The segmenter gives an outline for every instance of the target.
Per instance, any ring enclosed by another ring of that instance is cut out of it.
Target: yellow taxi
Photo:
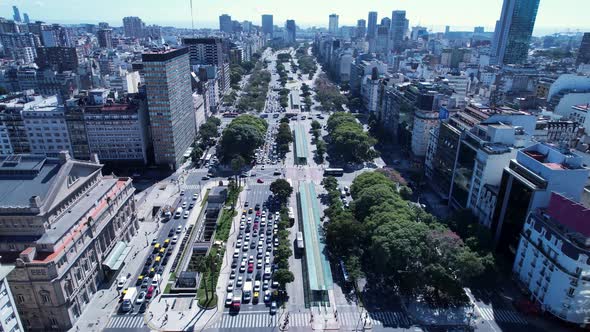
[[[166,239],[164,242],[163,247],[165,248],[169,246],[170,240],[171,239]]]

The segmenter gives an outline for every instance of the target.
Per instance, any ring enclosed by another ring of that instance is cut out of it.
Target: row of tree
[[[279,283],[280,289],[284,291],[286,284],[294,281],[294,276],[289,267],[289,259],[293,253],[289,241],[289,230],[286,228],[290,227],[290,223],[286,213],[285,213],[287,201],[293,192],[293,189],[289,182],[284,179],[277,179],[271,183],[270,190],[279,202],[282,210],[278,224],[278,230],[277,234],[279,239],[279,246],[275,249],[274,256],[274,263],[277,264],[278,269],[274,271],[273,279]]]
[[[310,45],[306,44],[296,50],[296,57],[298,61],[299,68],[303,74],[309,75],[309,79],[311,79],[317,70],[317,64],[314,57],[308,54],[308,49]]]
[[[288,153],[290,149],[289,148],[289,144],[293,142],[293,137],[292,132],[289,125],[289,118],[283,117],[280,122],[277,132],[276,139],[278,154],[281,159],[285,157],[286,153]]]
[[[329,118],[327,124],[328,136],[329,140],[330,156],[340,161],[358,163],[372,160],[378,156],[378,152],[373,147],[376,142],[376,140],[363,130],[363,126],[357,121],[353,114],[342,112],[338,112],[332,114]]]
[[[254,151],[259,147],[263,145],[268,126],[268,124],[265,120],[255,116],[245,114],[237,117],[231,122],[223,132],[220,142],[218,153],[221,161],[226,164],[230,164],[235,159],[241,162],[242,166],[252,160],[254,156]],[[239,169],[242,167],[235,167]]]
[[[251,111],[255,111],[259,112],[263,110],[266,102],[266,98],[271,80],[271,73],[264,69],[264,64],[260,62],[256,64],[251,75],[248,83],[244,89],[244,92],[240,98],[237,107],[238,110],[242,112]]]
[[[315,97],[316,101],[320,102],[322,111],[338,111],[343,109],[342,105],[347,102],[347,98],[341,94],[337,86],[333,84],[330,80],[325,74],[321,74],[315,81],[315,89],[316,93]]]
[[[465,282],[486,272],[494,264],[492,255],[475,251],[444,224],[412,202],[403,199],[400,193],[403,187],[389,178],[384,171],[364,172],[353,181],[350,189],[351,195],[354,199],[349,208],[344,208],[340,200],[336,179],[328,177],[323,182],[330,204],[325,213],[329,220],[325,227],[326,242],[331,255],[343,260],[351,278],[356,280],[364,274],[371,279],[371,284],[411,296],[422,296],[427,300],[437,303],[464,303],[468,301],[462,289]]]

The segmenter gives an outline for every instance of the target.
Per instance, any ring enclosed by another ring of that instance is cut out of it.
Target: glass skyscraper
[[[540,0],[504,0],[500,20],[496,22],[496,26],[492,50],[492,62],[499,65],[510,64],[521,64],[526,62],[531,38],[536,18],[538,8]]]

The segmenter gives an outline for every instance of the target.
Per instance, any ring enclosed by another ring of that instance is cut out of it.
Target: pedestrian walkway
[[[284,322],[284,317],[272,316],[266,311],[262,312],[243,312],[236,315],[231,315],[225,312],[222,317],[217,323],[212,326],[214,328],[228,329],[251,328],[257,328],[278,326]],[[401,312],[391,312],[372,312],[366,322],[372,322],[372,326],[383,326],[387,327],[394,326],[410,326],[409,320],[405,314]],[[359,312],[338,312],[338,320],[341,327],[350,327],[363,326],[364,322]],[[303,313],[289,313],[289,327],[304,327],[311,326],[311,315],[308,311]]]
[[[144,322],[143,315],[115,315],[117,316],[112,316],[110,320],[106,326],[106,328],[129,329],[134,329],[139,328],[144,326]]]
[[[481,315],[484,320],[520,324],[525,325],[529,323],[518,313],[514,311],[510,310],[494,310],[493,308],[483,307],[478,307],[479,311]]]

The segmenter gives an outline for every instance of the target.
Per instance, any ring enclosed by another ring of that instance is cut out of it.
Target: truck
[[[240,309],[242,297],[242,292],[239,290],[235,290],[233,294],[233,296],[231,304],[231,310],[239,311]]]
[[[296,235],[296,249],[301,252],[303,251],[304,247],[304,241],[302,232],[297,232]]]
[[[132,310],[133,308],[133,304],[134,304],[137,297],[137,288],[133,287],[129,288],[123,299],[122,305],[121,306],[121,310],[124,312],[128,312]]]
[[[242,297],[244,303],[248,303],[251,299],[252,295],[252,290],[253,286],[252,281],[246,281],[244,284],[243,288],[243,292]]]

